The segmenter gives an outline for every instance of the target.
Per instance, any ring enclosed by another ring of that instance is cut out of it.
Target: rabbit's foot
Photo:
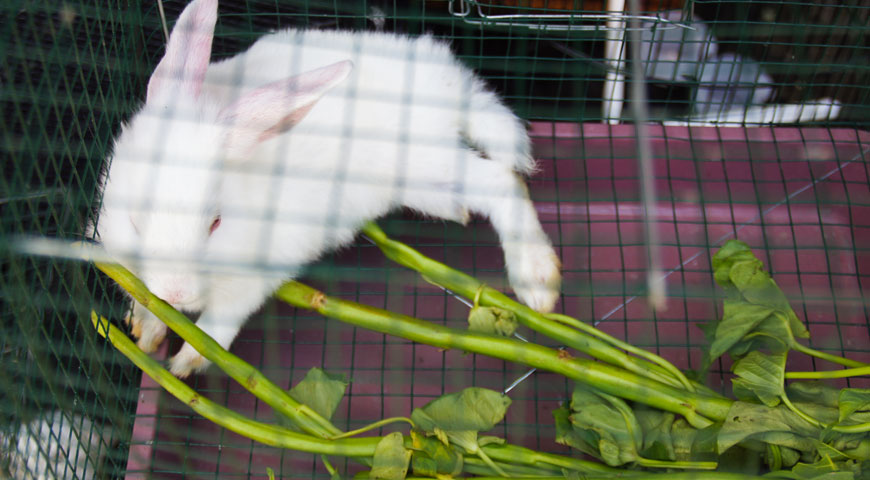
[[[523,249],[522,257],[519,262],[514,263],[520,267],[510,272],[511,283],[516,294],[520,301],[537,311],[546,313],[552,310],[559,298],[561,281],[560,268],[560,261],[549,245],[540,245]]]
[[[133,336],[138,339],[137,344],[140,349],[147,353],[152,353],[157,349],[164,339],[166,335],[167,329],[166,325],[152,313],[136,301],[133,307],[132,313],[124,321],[131,326]]]
[[[169,360],[170,369],[171,373],[180,378],[187,378],[191,373],[204,371],[209,366],[210,362],[206,359],[190,345],[185,343],[176,355]]]

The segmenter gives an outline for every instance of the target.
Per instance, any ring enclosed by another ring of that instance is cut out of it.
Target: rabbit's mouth
[[[168,302],[171,306],[177,310],[182,311],[188,313],[193,313],[200,312],[204,307],[203,302],[198,299],[184,299],[184,300],[172,302]]]

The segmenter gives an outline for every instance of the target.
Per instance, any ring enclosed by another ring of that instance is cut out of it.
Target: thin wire
[[[169,39],[169,33],[164,9],[163,4],[163,0],[158,0],[158,9],[161,20],[165,41],[168,45]]]
[[[870,152],[870,147],[857,154],[851,159],[845,162],[817,179],[793,192],[778,202],[769,207],[735,229],[722,235],[712,244],[715,246],[720,244],[730,237],[734,236],[745,227],[749,226],[775,209],[781,206],[793,198],[820,183],[849,165],[856,162]],[[621,304],[613,308],[598,320],[593,323],[597,326],[600,323],[606,320],[619,311],[638,298],[638,296],[634,295]],[[662,281],[702,255],[707,250],[703,248],[679,265],[670,270],[663,275]]]

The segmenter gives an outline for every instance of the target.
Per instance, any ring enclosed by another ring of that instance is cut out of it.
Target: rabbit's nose
[[[189,296],[185,291],[179,290],[174,289],[167,292],[162,298],[166,302],[174,305],[181,304],[185,303],[185,299]]]

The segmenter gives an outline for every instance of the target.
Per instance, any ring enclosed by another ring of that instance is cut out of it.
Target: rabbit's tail
[[[535,171],[536,166],[531,154],[531,143],[524,123],[514,115],[512,111],[503,104],[494,92],[487,90],[483,82],[475,79],[472,89],[462,133],[470,143],[488,158],[502,164],[519,173],[529,174]]]

